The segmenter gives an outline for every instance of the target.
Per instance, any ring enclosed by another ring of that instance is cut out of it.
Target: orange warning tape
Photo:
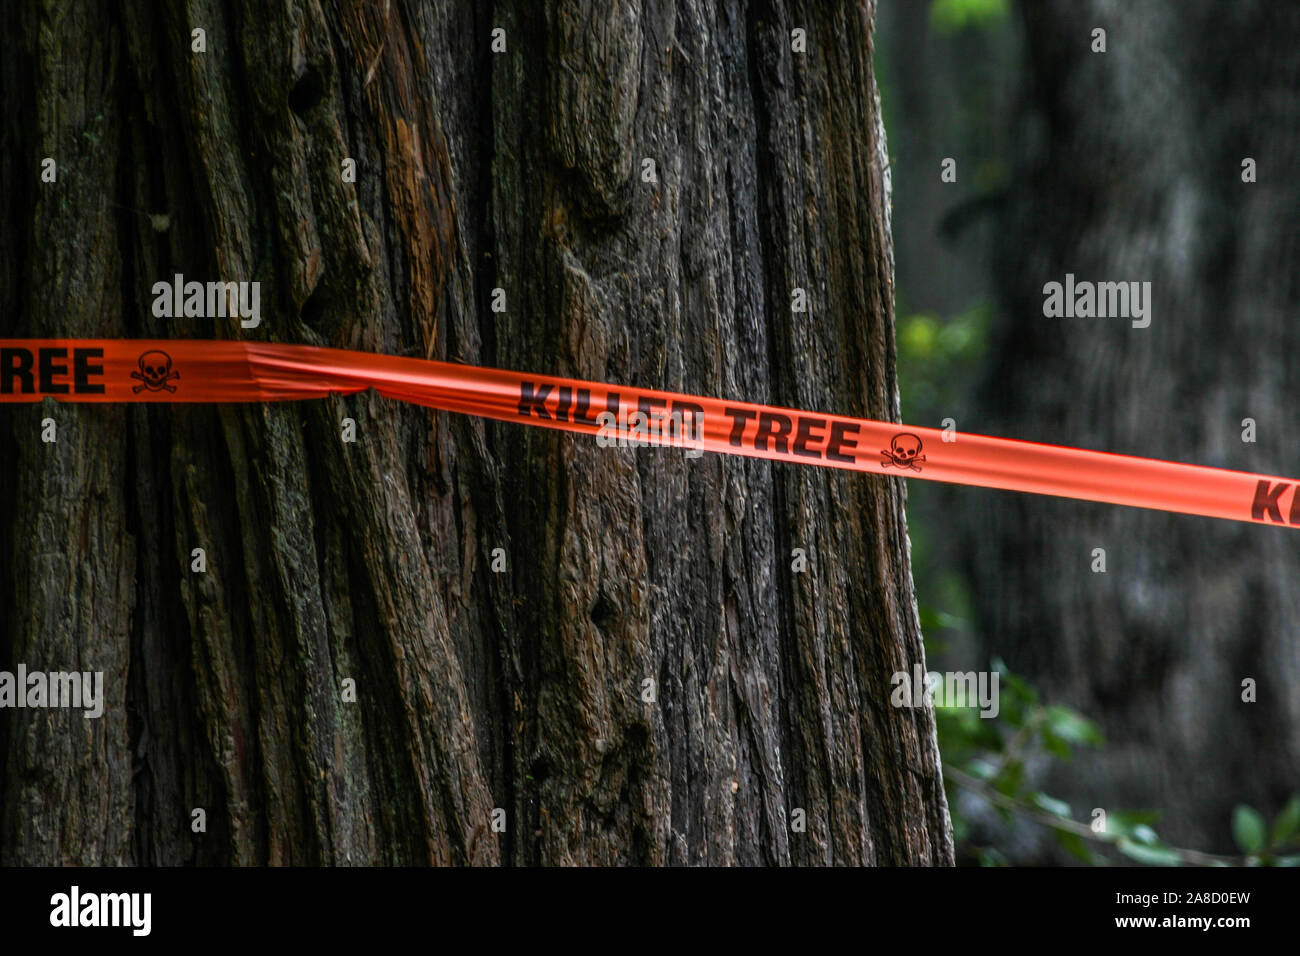
[[[0,403],[41,401],[45,397],[74,402],[240,402],[308,399],[375,389],[383,396],[454,412],[593,435],[797,463],[1035,493],[1267,524],[1300,525],[1300,497],[1293,479],[963,433],[946,443],[941,430],[564,378],[310,346],[196,340],[0,339]]]

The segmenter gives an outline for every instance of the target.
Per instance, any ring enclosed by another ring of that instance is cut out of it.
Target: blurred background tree
[[[892,162],[903,421],[934,426],[951,417],[962,430],[1276,474],[1300,474],[1300,445],[1292,441],[1298,382],[1288,314],[1296,302],[1300,155],[1300,7],[1263,2],[1000,2],[996,0],[936,0],[882,5],[877,60]],[[1286,832],[1300,768],[1300,658],[1296,539],[1285,531],[1087,503],[911,481],[909,490],[916,579],[933,665],[939,669],[987,668],[996,655],[1054,706],[1095,718],[1095,731],[1069,762],[1041,747],[1024,751],[1024,791],[1053,793],[1083,821],[1093,808],[1139,807],[1162,811],[1160,833],[1172,843],[1228,855],[1258,850]],[[1045,319],[1042,286],[1069,273],[1081,279],[1152,282],[1152,326],[1138,330],[1122,319]],[[1069,859],[1049,827],[1005,825],[984,800],[954,806],[966,860],[981,840],[1016,862]],[[951,722],[939,728],[946,772],[962,772],[957,750],[974,742]],[[956,159],[957,182],[941,182],[941,162]],[[1246,677],[1258,682],[1257,703],[1241,700]],[[1094,548],[1106,549],[1106,573],[1091,571]],[[1242,442],[1244,418],[1257,422],[1257,443]],[[1258,182],[1242,182],[1246,158],[1257,163]],[[1106,52],[1092,52],[1096,28],[1106,30]]]

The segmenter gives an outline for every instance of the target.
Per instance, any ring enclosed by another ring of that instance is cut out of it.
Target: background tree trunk
[[[3,778],[0,860],[7,863],[827,863],[944,864],[952,859],[931,711],[889,707],[890,674],[924,663],[910,576],[901,482],[713,456],[605,449],[581,439],[399,405],[369,394],[293,405],[6,408],[0,462],[2,665],[104,670],[109,704],[101,721],[57,709],[0,712]],[[897,419],[887,173],[870,57],[870,7],[738,0],[287,4],[123,1],[7,6],[1,211],[0,335],[232,336],[233,321],[154,319],[150,286],[181,271],[187,278],[261,281],[264,338],[427,356]],[[811,315],[790,312],[792,288],[808,289]],[[57,158],[58,184],[37,182],[43,156]],[[57,420],[58,444],[40,443],[39,420]],[[343,416],[357,420],[358,443],[339,441]],[[791,572],[791,549],[806,549],[809,572]],[[808,53],[791,52],[793,28],[808,30]],[[190,832],[194,807],[207,809],[207,833]],[[360,702],[342,703],[340,684],[354,677]],[[195,547],[207,549],[207,574],[190,572]],[[357,162],[356,185],[340,182],[346,157]],[[492,549],[505,549],[507,572],[490,571]],[[491,831],[493,807],[506,809],[506,832]],[[490,311],[492,289],[505,289],[507,311]],[[191,52],[193,29],[205,29],[207,53]],[[807,832],[791,832],[793,810],[806,810]],[[489,50],[499,26],[507,51]]]
[[[1300,402],[1294,310],[1300,290],[1300,187],[1300,69],[1294,56],[1300,11],[1268,2],[1106,4],[1063,0],[1023,5],[1030,77],[1014,188],[1000,208],[998,281],[1002,307],[976,431],[1281,475],[1300,475],[1294,413]],[[960,511],[986,646],[1055,699],[1100,719],[1110,745],[1059,769],[1051,785],[1078,808],[1163,807],[1161,836],[1176,844],[1229,852],[1230,809],[1240,800],[1272,815],[1300,785],[1300,664],[1293,623],[1300,618],[1299,558],[1293,533],[1201,518],[995,492],[965,492]],[[1152,281],[1154,303],[1150,328],[1135,329],[1122,319],[1044,318],[1043,285],[1071,272],[1080,280]],[[1089,52],[1094,27],[1107,29],[1107,53]],[[1242,703],[1242,680],[1258,680],[1258,703]],[[1242,183],[1242,159],[1258,162],[1258,183]],[[1242,443],[1242,419],[1258,422],[1258,443]],[[1094,548],[1105,548],[1107,573],[1091,573]]]

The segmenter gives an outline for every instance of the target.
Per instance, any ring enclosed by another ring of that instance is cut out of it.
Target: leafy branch
[[[1136,862],[1149,865],[1252,866],[1261,865],[1300,866],[1300,829],[1300,794],[1292,797],[1270,827],[1258,811],[1242,804],[1235,808],[1230,827],[1241,854],[1223,855],[1172,846],[1161,840],[1151,825],[1161,817],[1158,811],[1113,810],[1099,827],[1075,820],[1069,804],[1028,786],[1025,767],[1030,760],[1041,758],[1069,760],[1078,746],[1100,747],[1105,743],[1096,724],[1066,707],[1042,704],[1036,691],[999,661],[993,662],[1002,688],[997,718],[985,718],[965,701],[935,701],[945,781],[987,801],[1008,820],[1018,818],[1050,828],[1064,849],[1083,862],[1101,866],[1107,860],[1092,847],[1107,846]],[[1006,862],[996,849],[967,846],[986,865]],[[959,842],[968,842],[970,825],[953,809],[954,830]]]

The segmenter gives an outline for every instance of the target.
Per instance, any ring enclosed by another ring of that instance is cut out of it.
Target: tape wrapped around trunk
[[[442,410],[608,438],[881,474],[1051,495],[1266,524],[1300,526],[1300,496],[1292,479],[964,433],[940,430],[612,384],[320,347],[214,340],[0,339],[0,403],[59,401],[99,403],[216,403],[302,400],[376,389],[381,395]]]

